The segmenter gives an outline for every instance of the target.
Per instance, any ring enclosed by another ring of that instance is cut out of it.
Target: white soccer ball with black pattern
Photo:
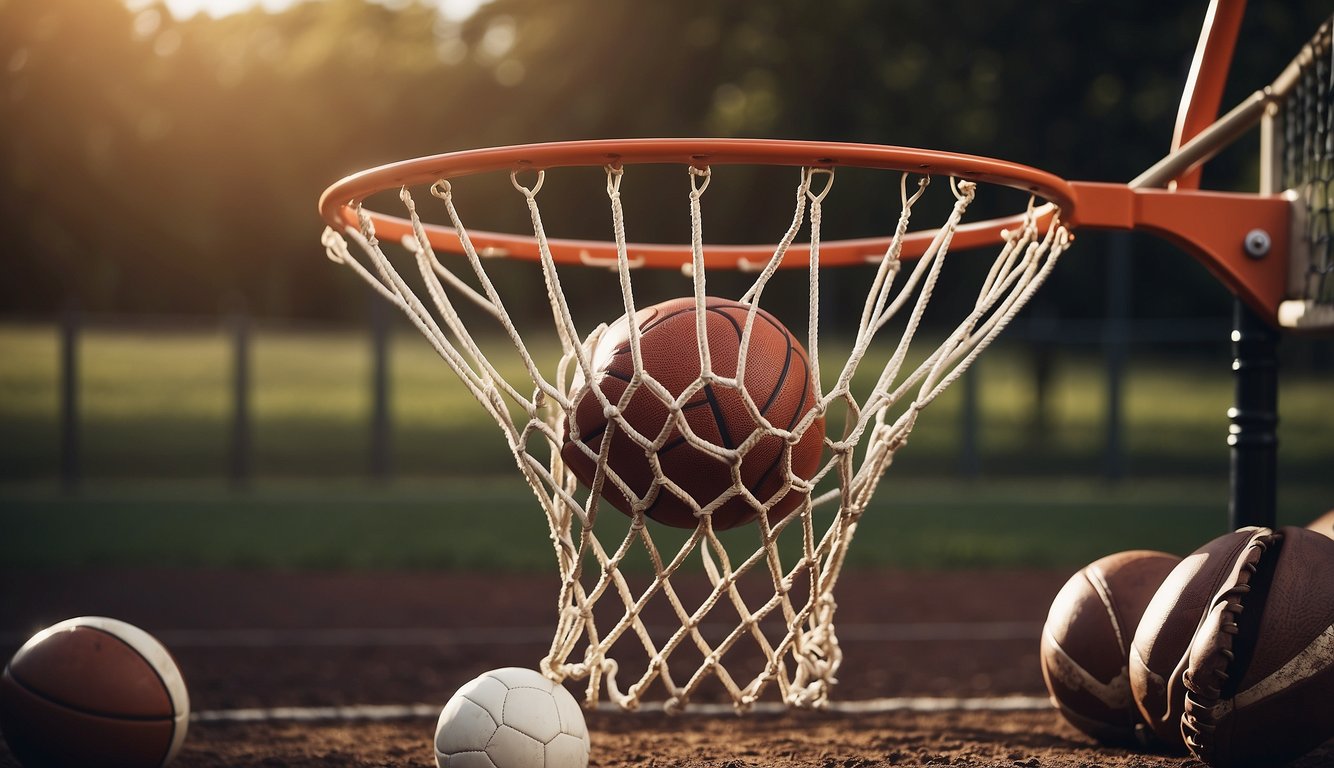
[[[439,768],[587,768],[590,744],[586,723],[578,703],[566,689],[535,671],[523,668],[504,668],[487,672],[461,687],[443,708],[436,727],[434,747]]]

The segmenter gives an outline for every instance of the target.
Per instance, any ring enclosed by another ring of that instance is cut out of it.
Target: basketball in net
[[[605,697],[625,710],[658,696],[670,712],[688,706],[694,696],[722,693],[742,712],[757,703],[770,684],[789,707],[825,706],[843,658],[834,624],[834,591],[853,536],[878,484],[926,407],[957,379],[1018,313],[1071,242],[1058,210],[1075,208],[1071,185],[1042,171],[986,158],[886,146],[734,139],[642,139],[530,145],[453,153],[371,169],[325,191],[327,253],[402,309],[501,429],[546,518],[561,574],[556,628],[540,669],[552,680],[586,680],[585,703]],[[755,245],[705,242],[705,194],[713,178],[747,184],[746,166],[793,166],[789,225]],[[676,165],[689,216],[690,242],[630,242],[620,185],[647,164]],[[898,191],[901,208],[883,236],[855,240],[822,238],[826,198],[840,169]],[[579,187],[583,166],[601,167],[605,181],[585,189],[607,201],[611,241],[550,238],[539,199],[548,174]],[[492,233],[465,225],[456,197],[473,199],[473,176],[506,174],[532,229]],[[861,313],[845,344],[821,350],[821,284],[829,268],[865,267]],[[586,297],[565,292],[563,271],[611,268],[621,295],[620,319],[588,328],[576,321]],[[1017,188],[1023,212],[1003,220],[963,222],[980,185]],[[964,291],[964,314],[952,325],[928,330],[921,325],[933,294]],[[949,177],[935,188],[945,222],[913,230],[910,217],[934,175]],[[767,289],[781,269],[806,273],[804,313]],[[752,274],[749,287],[733,300],[709,296],[707,272]],[[955,247],[1000,246],[987,269],[947,267]],[[709,589],[694,595],[674,582],[692,555],[698,556]],[[407,218],[366,209],[363,198],[396,187]],[[541,281],[551,309],[529,318],[521,280]],[[411,186],[428,186],[439,223],[421,219]],[[560,359],[544,371],[533,345],[549,343],[552,331],[559,343]],[[690,286],[662,304],[657,284],[686,276]],[[385,246],[400,244],[415,269],[399,271]],[[515,271],[493,280],[501,261],[532,261],[536,269]],[[789,311],[805,332],[799,343],[778,318]],[[652,574],[628,573],[621,566],[642,554]],[[752,528],[725,543],[715,532],[749,524]]]
[[[710,514],[714,530],[733,528],[766,513],[770,524],[789,514],[810,495],[805,483],[819,470],[825,432],[823,415],[814,412],[817,400],[806,350],[772,314],[739,302],[706,296],[701,324],[693,296],[671,300],[637,311],[635,318],[640,355],[637,362],[629,319],[624,315],[603,333],[593,352],[591,382],[578,377],[573,387],[574,412],[566,429],[562,457],[580,482],[593,488],[604,440],[609,440],[604,483],[601,496],[626,515],[641,511],[649,519],[678,528],[696,528],[699,514]],[[701,374],[705,345],[711,376]],[[598,389],[612,409],[606,408],[593,389]]]

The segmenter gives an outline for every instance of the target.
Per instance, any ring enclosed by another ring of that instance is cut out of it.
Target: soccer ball
[[[436,727],[434,746],[438,768],[587,768],[590,748],[589,736],[583,715],[574,697],[563,687],[533,670],[522,668],[504,668],[487,672],[461,687],[443,708]]]

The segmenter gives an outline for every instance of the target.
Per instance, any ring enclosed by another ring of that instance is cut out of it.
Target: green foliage
[[[321,259],[313,203],[322,188],[347,172],[403,157],[483,145],[588,137],[710,134],[874,141],[983,153],[1029,163],[1072,178],[1125,180],[1164,152],[1205,4],[973,2],[966,9],[930,0],[732,3],[691,0],[492,0],[466,21],[442,19],[430,4],[335,0],[299,3],[285,11],[175,20],[160,3],[132,11],[117,0],[9,0],[0,4],[0,208],[6,212],[7,280],[0,284],[0,303],[9,311],[46,312],[73,298],[92,310],[215,312],[242,302],[267,315],[352,316],[366,306],[357,285]],[[1323,0],[1253,2],[1234,69],[1232,99],[1268,81],[1329,11]],[[1146,309],[1221,307],[1204,271],[1148,258],[1140,305]],[[1218,184],[1250,189],[1254,151],[1219,161]],[[884,229],[878,197],[859,193],[846,197],[852,222]],[[1097,270],[1079,262],[1066,265],[1071,285],[1097,290]],[[572,200],[561,214],[600,223],[606,212]],[[1066,312],[1086,312],[1086,289],[1053,298]],[[710,233],[726,241],[731,222],[748,219],[744,206],[718,220]]]

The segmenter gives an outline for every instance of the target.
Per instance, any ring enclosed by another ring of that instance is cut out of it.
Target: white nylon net
[[[700,376],[685,391],[672,392],[645,369],[638,329],[628,324],[634,372],[621,397],[611,400],[597,383],[592,353],[606,324],[583,334],[576,327],[548,242],[538,199],[545,175],[528,187],[511,175],[531,220],[561,359],[546,373],[519,329],[455,207],[453,185],[444,179],[431,186],[463,244],[464,254],[441,260],[430,246],[409,189],[399,192],[417,236],[404,240],[425,292],[421,298],[390,262],[363,210],[360,229],[326,230],[323,241],[330,258],[351,268],[408,317],[502,429],[518,465],[545,512],[561,577],[555,633],[540,669],[554,679],[587,679],[586,703],[606,697],[627,710],[660,698],[669,711],[685,706],[696,694],[729,699],[738,710],[749,709],[771,686],[788,706],[819,707],[826,705],[842,659],[835,629],[835,586],[856,528],[882,476],[925,408],[967,369],[1039,287],[1071,239],[1055,217],[1040,229],[1041,210],[1030,206],[1022,225],[1012,229],[976,291],[974,306],[954,328],[919,335],[934,350],[909,354],[944,270],[952,236],[978,190],[973,182],[949,179],[954,205],[923,256],[913,262],[899,257],[914,206],[927,190],[929,178],[900,177],[901,207],[892,243],[876,261],[854,336],[842,342],[832,369],[819,337],[821,209],[835,177],[831,170],[802,169],[791,223],[740,299],[747,310],[734,376],[713,370],[702,312],[696,312]],[[806,344],[816,405],[791,427],[770,424],[742,385],[759,304],[781,262],[808,221],[810,242]],[[805,479],[795,472],[785,449],[786,493],[801,495],[797,509],[771,522],[766,514],[784,494],[758,499],[736,469],[761,438],[775,434],[791,447],[818,418],[827,422],[817,471]],[[758,428],[751,438],[731,447],[704,440],[686,421],[684,408],[706,386],[739,390]],[[697,500],[689,494],[689,478],[667,477],[655,457],[670,436],[732,468],[733,485],[717,498]],[[580,395],[597,397],[608,424],[603,437],[579,448],[597,466],[591,490],[580,483],[560,453]],[[688,168],[692,263],[686,266],[697,308],[705,306],[706,276],[702,202],[714,170]],[[620,188],[626,169],[608,167],[606,190],[618,256],[614,265],[625,313],[632,318],[637,310]],[[613,432],[628,433],[655,473],[646,494],[618,475],[608,458]],[[658,494],[671,494],[689,506],[699,522],[691,532],[665,528],[643,514]],[[619,411],[640,390],[660,399],[667,420],[658,434],[643,434]],[[739,497],[759,516],[735,531],[715,531],[711,514]],[[493,359],[495,339],[521,361],[522,374],[507,379]],[[888,352],[878,369],[858,372],[873,350]],[[624,515],[605,500],[620,492],[633,512]],[[488,319],[482,324],[464,322],[463,307]],[[875,344],[888,326],[898,338]]]

